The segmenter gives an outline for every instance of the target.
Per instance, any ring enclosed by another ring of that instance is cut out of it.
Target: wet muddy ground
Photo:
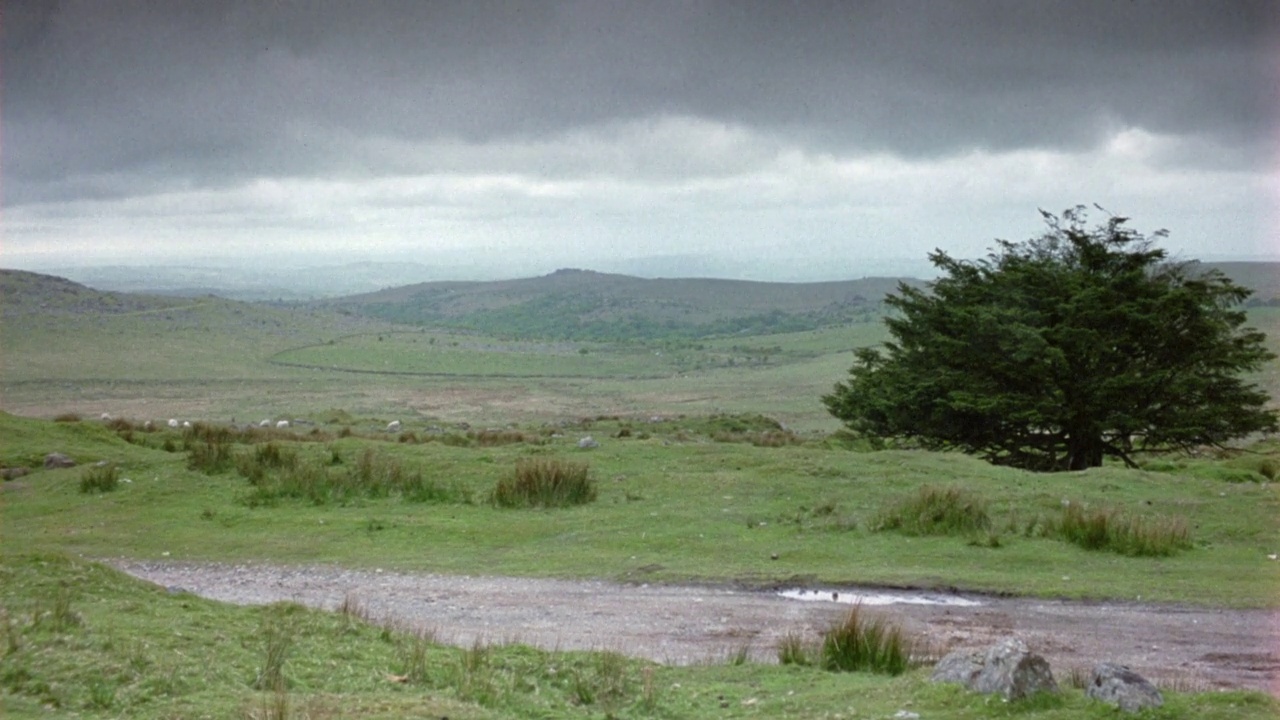
[[[865,611],[883,614],[925,639],[934,655],[958,648],[981,647],[1012,633],[1047,658],[1058,677],[1101,661],[1119,662],[1160,683],[1185,689],[1248,688],[1280,695],[1280,613],[1274,610],[1234,610],[1128,603],[1065,601],[842,588],[808,589],[789,598],[778,592],[711,586],[630,585],[605,582],[496,577],[472,577],[351,570],[328,566],[283,566],[121,561],[113,562],[117,568],[160,585],[239,605],[289,601],[332,610],[351,597],[377,620],[432,631],[441,641],[455,644],[519,642],[549,649],[613,650],[670,664],[723,661],[745,647],[758,661],[774,661],[778,639],[795,632],[812,639],[861,599]]]

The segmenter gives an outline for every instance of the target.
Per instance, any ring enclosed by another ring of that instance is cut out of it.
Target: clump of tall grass
[[[819,648],[807,641],[799,633],[791,632],[782,637],[777,646],[777,657],[780,665],[810,666],[814,664],[814,659],[819,656]]]
[[[711,435],[712,441],[724,443],[747,443],[757,447],[783,447],[803,444],[804,440],[793,432],[788,430],[775,429],[755,432],[716,431]]]
[[[960,488],[941,488],[934,486],[922,486],[916,493],[902,498],[892,504],[881,513],[874,526],[878,530],[896,530],[911,535],[966,535],[989,531],[992,525],[986,502],[982,497]]]
[[[523,458],[518,461],[512,475],[498,482],[491,494],[492,503],[501,507],[564,507],[589,503],[596,499],[597,489],[587,464],[568,461],[556,458]]]
[[[1079,503],[1068,503],[1063,507],[1061,518],[1050,526],[1052,534],[1088,550],[1106,550],[1126,555],[1155,557],[1168,556],[1191,546],[1190,532],[1185,518],[1164,516],[1146,517],[1126,513],[1113,508],[1088,508]]]
[[[487,447],[524,443],[533,444],[543,444],[543,439],[535,434],[529,434],[513,429],[498,430],[486,429],[484,430],[467,432],[467,435],[476,446]]]
[[[265,608],[259,635],[263,643],[263,660],[252,686],[259,690],[281,692],[285,690],[287,681],[284,675],[284,666],[293,648],[298,630],[292,615],[301,607],[290,603],[282,603]]]
[[[190,470],[202,472],[209,475],[219,474],[233,467],[235,462],[230,443],[226,442],[212,442],[191,438],[184,441],[184,448],[188,456],[187,465]]]
[[[852,672],[871,672],[896,676],[906,671],[911,666],[913,643],[898,626],[889,623],[880,617],[865,618],[860,606],[854,606],[844,620],[831,628],[823,635],[819,659],[821,667],[826,670]]]
[[[327,463],[320,459],[304,460],[288,450],[269,450],[269,446],[260,446],[253,455],[243,455],[238,462],[238,470],[255,488],[246,501],[251,505],[271,504],[281,499],[303,499],[318,505],[361,498],[375,499],[396,496],[411,502],[434,503],[470,503],[472,498],[468,489],[456,483],[443,483],[426,477],[419,468],[407,468],[400,461],[368,447],[350,463],[335,464],[334,459],[342,460],[332,450]]]
[[[111,463],[91,465],[82,471],[79,485],[80,493],[105,492],[115,491],[118,487],[120,477],[118,467]]]

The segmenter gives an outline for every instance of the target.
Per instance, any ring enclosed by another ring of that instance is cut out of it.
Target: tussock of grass
[[[711,436],[713,441],[729,443],[747,443],[757,447],[783,447],[803,444],[803,439],[791,431],[783,430],[768,430],[757,432],[736,432],[722,431],[714,432]]]
[[[806,667],[814,664],[814,660],[819,654],[819,650],[797,633],[789,633],[782,637],[777,646],[777,657],[780,665],[793,665]]]
[[[120,476],[117,466],[111,463],[89,466],[82,471],[79,485],[80,493],[105,492],[115,491],[118,487]]]
[[[405,501],[425,503],[471,503],[471,493],[458,483],[443,483],[426,477],[420,468],[408,468],[400,461],[368,447],[350,463],[344,462],[339,454],[331,449],[327,458],[301,459],[295,452],[283,449],[273,449],[268,445],[261,446],[251,455],[240,455],[237,461],[237,470],[255,489],[244,499],[249,506],[270,505],[282,499],[307,500],[317,505],[354,500],[360,498],[372,499],[398,497]]]
[[[874,526],[878,530],[896,530],[911,535],[966,535],[987,532],[992,526],[985,499],[961,488],[941,488],[934,486],[923,486],[914,494],[901,498],[883,511]]]
[[[1063,507],[1061,518],[1052,527],[1053,533],[1067,541],[1089,550],[1107,550],[1127,555],[1156,557],[1168,556],[1191,546],[1190,532],[1185,518],[1164,516],[1146,517],[1125,513],[1112,508],[1089,509],[1079,503],[1069,503]]]
[[[519,460],[511,477],[499,481],[492,492],[491,501],[499,507],[563,507],[586,504],[595,500],[597,493],[595,481],[591,478],[589,465],[555,458],[525,458]]]
[[[860,606],[855,606],[841,623],[834,626],[824,634],[820,652],[820,664],[825,670],[853,672],[871,672],[898,676],[910,667],[913,648],[911,642],[901,629],[879,617],[866,618]]]

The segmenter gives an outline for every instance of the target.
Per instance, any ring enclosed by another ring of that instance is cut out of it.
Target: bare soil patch
[[[117,568],[157,584],[232,603],[255,604],[288,601],[333,610],[351,596],[378,620],[433,631],[442,641],[465,646],[477,641],[525,643],[548,649],[612,650],[671,664],[718,662],[746,646],[756,660],[773,661],[777,640],[796,631],[811,638],[849,610],[846,604],[786,599],[773,592],[721,586],[628,585],[608,582],[496,577],[470,577],[344,569],[339,567],[211,564],[114,560]],[[885,614],[926,639],[935,652],[984,646],[1001,636],[1016,634],[1048,659],[1060,679],[1074,668],[1087,669],[1099,661],[1119,662],[1160,683],[1186,689],[1246,688],[1280,695],[1280,612],[1273,610],[1233,610],[1133,603],[1077,602],[971,595],[975,607],[899,604],[868,609]],[[868,589],[835,588],[841,595],[857,594]]]

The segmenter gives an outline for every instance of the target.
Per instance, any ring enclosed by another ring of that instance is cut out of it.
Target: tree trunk
[[[1068,450],[1066,460],[1068,471],[1084,470],[1088,468],[1101,466],[1104,453],[1104,443],[1100,432],[1078,431],[1071,431],[1068,437]]]

